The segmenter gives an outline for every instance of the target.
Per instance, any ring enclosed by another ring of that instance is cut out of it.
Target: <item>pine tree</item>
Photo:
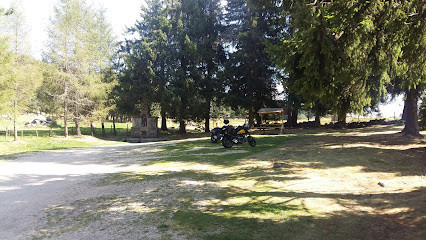
[[[142,7],[141,20],[128,30],[129,34],[135,39],[127,40],[121,45],[120,56],[123,60],[123,66],[120,70],[120,87],[119,94],[124,96],[119,100],[119,108],[126,109],[124,106],[127,105],[127,112],[130,112],[134,114],[138,111],[137,106],[143,104],[150,105],[154,102],[160,103],[162,120],[161,129],[167,131],[166,120],[166,114],[170,104],[169,97],[169,91],[166,87],[169,81],[167,74],[170,61],[170,52],[171,50],[169,46],[171,26],[168,9],[165,1],[159,0],[147,1],[147,7]]]
[[[7,39],[0,36],[0,113],[4,113],[6,111],[7,105],[4,103],[7,103],[10,98],[11,92],[9,85],[10,87],[10,68],[12,60],[12,54],[8,49]]]
[[[42,79],[40,65],[39,63],[28,56],[30,52],[30,48],[28,36],[29,30],[26,24],[22,9],[21,9],[17,2],[13,2],[12,5],[13,12],[4,19],[4,29],[2,29],[8,37],[10,49],[12,53],[12,66],[9,72],[7,85],[4,86],[6,91],[8,91],[8,98],[3,101],[9,115],[13,118],[14,140],[18,141],[17,119],[23,112],[29,110],[29,105],[35,95],[36,91],[40,85]]]
[[[68,131],[67,122],[70,117],[75,123],[77,135],[81,135],[80,128],[80,122],[91,114],[97,105],[96,99],[98,98],[107,83],[103,81],[103,73],[110,63],[113,45],[113,40],[111,28],[106,22],[102,10],[97,10],[93,9],[83,0],[61,0],[58,6],[55,7],[55,12],[48,30],[49,39],[45,56],[47,61],[57,66],[59,73],[53,76],[57,78],[49,82],[54,83],[50,87],[60,92],[54,97],[63,103],[64,121],[64,135],[68,137]]]
[[[228,14],[226,17],[229,39],[229,43],[231,52],[226,67],[226,74],[229,98],[229,104],[235,108],[242,107],[248,110],[249,114],[249,124],[253,127],[255,114],[259,108],[266,106],[271,106],[275,91],[274,73],[270,59],[266,51],[266,38],[270,33],[268,22],[268,9],[264,8],[257,8],[242,0],[232,0],[228,2]]]
[[[302,96],[308,106],[317,110],[319,115],[329,108],[338,115],[338,121],[341,126],[345,126],[347,113],[352,112],[362,113],[364,107],[371,105],[377,97],[384,94],[384,84],[390,80],[372,69],[371,55],[375,52],[376,42],[375,34],[377,29],[374,23],[377,15],[382,9],[381,3],[376,1],[335,1],[331,2],[317,1],[300,1],[293,4],[284,9],[289,26],[286,30],[287,35],[282,44],[275,45],[270,52],[274,49],[277,54],[284,53],[285,58],[275,57],[277,63],[291,75],[300,72],[293,83],[295,87]],[[379,77],[371,78],[376,73]]]
[[[426,15],[423,1],[415,0],[410,1],[396,1],[400,3],[395,6],[391,6],[397,14],[398,19],[393,19],[394,23],[390,31],[395,34],[390,40],[397,43],[393,50],[397,52],[392,58],[396,60],[393,66],[396,71],[396,75],[401,79],[400,88],[405,90],[406,96],[404,111],[406,115],[405,122],[405,126],[402,132],[405,134],[418,137],[424,137],[419,133],[418,116],[418,100],[422,93],[426,87],[426,70],[425,66],[426,44],[426,26],[425,21]]]

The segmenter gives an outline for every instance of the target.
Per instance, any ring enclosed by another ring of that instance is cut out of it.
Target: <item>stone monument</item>
[[[148,107],[143,107],[141,111],[141,115],[139,116],[133,116],[132,119],[131,137],[134,138],[157,138],[158,136],[158,119],[159,118],[150,116]]]

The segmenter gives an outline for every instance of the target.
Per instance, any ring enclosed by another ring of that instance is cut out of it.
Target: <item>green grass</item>
[[[48,150],[53,150],[74,148],[109,145],[121,143],[124,138],[128,137],[128,130],[131,126],[131,124],[125,123],[116,123],[116,129],[117,135],[114,135],[112,129],[113,122],[105,122],[105,128],[106,136],[102,136],[101,131],[101,123],[95,123],[95,137],[90,137],[90,126],[87,124],[82,124],[81,130],[83,137],[75,137],[75,126],[73,122],[68,122],[69,138],[63,138],[64,133],[63,122],[59,121],[57,126],[51,127],[23,127],[30,116],[24,116],[19,119],[17,124],[18,128],[18,137],[17,141],[14,141],[13,130],[13,122],[9,119],[0,118],[0,160],[9,160],[14,158],[16,154]]]
[[[84,141],[78,138],[63,138],[37,137],[27,137],[23,140],[19,140],[15,142],[11,141],[1,143],[0,148],[0,159],[4,159],[13,158],[13,155],[32,152],[48,150],[55,150],[64,149],[85,147],[106,145],[117,144],[116,140],[114,141],[96,140],[96,139],[89,141]]]
[[[113,228],[124,226],[130,231],[147,227],[155,228],[165,240],[182,234],[182,238],[215,240],[238,239],[423,239],[425,235],[424,225],[426,213],[424,207],[426,196],[422,175],[425,169],[423,158],[425,153],[426,142],[393,134],[400,128],[392,126],[372,128],[349,130],[294,130],[283,136],[273,135],[255,135],[258,145],[254,148],[245,143],[227,150],[219,144],[211,144],[208,139],[160,145],[154,148],[130,148],[122,152],[119,158],[141,159],[135,160],[133,170],[106,175],[96,182],[97,187],[122,191],[119,196],[106,191],[105,196],[71,203],[48,211],[52,225],[46,228],[52,232],[60,226],[66,226],[62,231],[77,231],[83,227],[97,226],[102,223],[102,227]],[[387,182],[387,188],[377,185],[378,181]],[[48,236],[60,237],[59,233]]]

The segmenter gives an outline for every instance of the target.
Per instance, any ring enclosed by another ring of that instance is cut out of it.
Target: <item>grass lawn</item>
[[[90,127],[84,126],[81,128],[83,136],[79,137],[75,136],[75,127],[71,122],[69,129],[69,137],[63,137],[64,131],[61,125],[56,126],[51,129],[48,127],[24,127],[18,128],[18,140],[14,142],[12,123],[4,121],[0,121],[0,160],[3,160],[13,158],[17,154],[39,151],[64,149],[80,147],[84,147],[108,145],[118,144],[123,143],[122,140],[127,137],[127,123],[116,123],[117,136],[113,135],[111,128],[112,124],[111,122],[106,122],[105,125],[107,135],[104,137],[101,136],[101,130],[98,126],[95,133],[95,137],[90,137]],[[8,127],[9,132],[6,136],[6,127]],[[22,126],[24,125],[21,121],[18,126]]]
[[[102,226],[108,229],[123,225],[129,231],[141,229],[152,229],[152,239],[367,239],[426,239],[426,193],[424,176],[426,163],[426,141],[404,137],[397,133],[402,127],[390,126],[376,126],[362,129],[337,131],[331,130],[297,130],[287,131],[286,135],[256,135],[258,145],[252,149],[247,143],[226,150],[219,144],[210,144],[207,139],[159,146],[155,148],[140,147],[119,153],[114,158],[136,159],[133,171],[109,174],[96,181],[96,186],[105,189],[105,196],[71,203],[46,210],[48,226],[43,229],[45,236],[87,228]]]

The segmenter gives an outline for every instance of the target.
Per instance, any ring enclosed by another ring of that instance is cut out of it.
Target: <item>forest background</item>
[[[137,9],[138,21],[121,33],[113,30],[120,18],[109,19],[107,12],[97,2],[69,0],[43,2],[52,5],[46,28],[47,38],[41,49],[40,58],[36,57],[39,46],[33,52],[31,46],[36,41],[31,37],[23,6],[24,1],[11,2],[10,6],[1,6],[0,75],[0,112],[16,120],[22,113],[37,112],[61,117],[64,121],[64,135],[68,136],[67,121],[72,120],[78,130],[82,121],[103,121],[108,117],[137,115],[144,104],[163,119],[170,118],[179,123],[181,133],[185,132],[187,121],[205,122],[205,130],[209,131],[209,120],[213,117],[226,117],[231,110],[248,119],[252,126],[259,120],[255,113],[261,107],[285,107],[288,114],[288,126],[296,126],[299,112],[304,111],[314,115],[318,124],[321,118],[329,114],[336,115],[339,124],[344,128],[348,114],[364,114],[376,110],[379,103],[388,101],[390,96],[405,95],[404,118],[406,126],[402,132],[419,137],[418,100],[424,99],[425,71],[425,8],[422,1],[254,1],[232,0],[219,2],[206,0],[128,1],[121,5]],[[165,120],[161,125],[161,130],[168,130]],[[283,92],[277,92],[277,86],[283,86]],[[134,13],[126,11],[126,15],[129,19]],[[280,93],[284,99],[276,100]],[[109,13],[121,12],[119,8]],[[424,102],[419,112],[424,112]]]

